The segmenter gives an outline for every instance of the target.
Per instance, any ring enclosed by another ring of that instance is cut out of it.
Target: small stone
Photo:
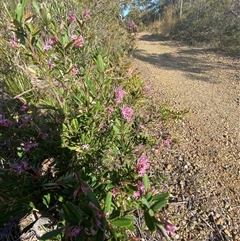
[[[224,232],[228,237],[232,237],[232,236],[229,230],[227,229],[225,229]]]
[[[224,220],[222,218],[218,218],[216,222],[217,225],[223,225],[224,224]]]
[[[167,170],[170,170],[172,167],[172,165],[170,164],[167,165]]]

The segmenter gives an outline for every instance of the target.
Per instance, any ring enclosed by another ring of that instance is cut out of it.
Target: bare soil
[[[240,104],[240,60],[236,58],[225,56],[203,48],[189,46],[180,42],[168,40],[158,35],[153,35],[149,33],[140,33],[137,48],[134,54],[134,65],[151,85],[150,98],[150,104],[157,107],[165,103],[178,110],[186,110],[190,111],[179,121],[172,121],[167,124],[157,118],[149,128],[156,138],[164,140],[167,136],[171,141],[170,149],[154,154],[153,158],[162,175],[169,175],[168,180],[163,183],[162,189],[171,192],[170,203],[164,212],[168,219],[178,227],[174,240],[191,241],[218,240],[227,240],[240,241]],[[156,240],[165,240],[158,237]]]

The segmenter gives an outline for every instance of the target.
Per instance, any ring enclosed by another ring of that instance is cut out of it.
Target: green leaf
[[[155,201],[168,200],[169,198],[169,193],[160,193],[162,194],[158,194],[152,197],[154,198],[151,200]]]
[[[96,94],[96,90],[90,79],[86,79],[85,83],[86,83],[88,87],[91,92],[91,93],[94,98]]]
[[[85,241],[85,233],[86,232],[82,231],[76,236],[75,241]]]
[[[147,208],[151,208],[150,207],[149,203],[146,198],[143,197],[141,200],[143,205]]]
[[[144,186],[146,193],[148,190],[149,186],[149,182],[148,175],[146,174],[144,174],[143,179]]]
[[[148,211],[144,211],[144,216],[145,222],[147,226],[152,233],[156,231],[156,226],[153,219],[149,214]]]
[[[151,217],[154,217],[154,211],[151,209],[149,209],[148,212]]]
[[[103,241],[105,237],[105,232],[99,229],[97,233],[94,238],[95,241]]]
[[[116,210],[114,210],[109,217],[109,220],[113,220],[116,219],[120,216],[120,210],[118,209]]]
[[[110,230],[111,236],[115,239],[113,240],[117,240],[116,230],[115,229],[111,227]]]
[[[39,16],[41,15],[40,11],[40,7],[37,1],[35,0],[33,0],[32,3],[33,6],[37,12]]]
[[[134,217],[126,217],[122,218],[116,219],[110,221],[111,224],[118,227],[126,227],[126,228],[132,224],[133,218]]]
[[[112,200],[112,196],[111,192],[108,192],[106,196],[105,203],[104,211],[105,215],[109,210],[110,212]]]
[[[15,11],[16,17],[15,18],[19,24],[21,24],[23,15],[23,9],[24,9],[22,4],[20,3],[18,3],[16,8]]]
[[[56,229],[46,233],[39,238],[41,240],[46,240],[51,239],[62,233],[62,232],[64,228],[58,228],[60,229]]]
[[[50,195],[48,192],[48,194],[43,196],[42,201],[43,199],[43,203],[48,209],[50,202]]]
[[[63,207],[64,214],[66,221],[67,221],[74,225],[79,225],[79,224],[81,220],[81,216],[78,210],[75,205],[70,202],[67,201],[62,207]]]
[[[118,127],[117,126],[113,126],[113,131],[116,133],[114,134],[119,136],[120,135],[120,131]]]
[[[100,209],[101,209],[100,205],[95,195],[92,191],[90,187],[89,189],[88,187],[87,194],[90,200],[94,205]]]
[[[101,73],[105,72],[104,71],[104,65],[103,60],[101,55],[98,55],[97,57],[97,61],[98,71]]]
[[[89,205],[82,203],[80,204],[79,205],[80,209],[87,215],[89,216],[93,216],[93,210]]]
[[[74,129],[73,131],[77,131],[79,126],[78,120],[76,119],[72,119],[71,122],[71,127],[75,128]]]
[[[159,210],[165,206],[166,206],[166,205],[168,202],[168,200],[162,200],[155,202],[151,207],[151,209],[155,212]]]

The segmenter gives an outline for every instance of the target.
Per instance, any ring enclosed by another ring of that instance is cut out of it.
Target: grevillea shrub
[[[115,53],[111,44],[105,45],[95,34],[94,23],[92,23],[91,11],[80,4],[74,12],[62,3],[54,1],[40,5],[35,1],[21,1],[15,8],[14,14],[5,4],[5,15],[10,17],[5,38],[1,42],[1,56],[3,71],[2,77],[4,81],[2,89],[3,97],[0,113],[0,140],[1,148],[0,191],[1,226],[10,219],[24,213],[30,213],[35,210],[45,216],[49,216],[54,223],[53,230],[40,237],[44,240],[129,240],[127,230],[135,232],[134,221],[136,209],[141,211],[147,226],[152,233],[159,225],[164,226],[172,235],[176,229],[162,217],[159,221],[155,215],[167,204],[169,195],[156,189],[147,176],[151,161],[144,145],[149,145],[149,139],[144,130],[144,125],[150,120],[141,116],[135,108],[137,100],[144,95],[144,88],[136,75],[129,74],[125,67],[121,65],[128,42],[123,43],[119,56]],[[127,87],[132,79],[139,85]]]

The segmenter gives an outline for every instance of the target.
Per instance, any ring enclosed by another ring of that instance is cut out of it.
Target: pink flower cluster
[[[31,141],[24,143],[23,150],[24,152],[28,152],[29,151],[33,148],[37,146],[39,146],[37,145],[39,144],[34,141]]]
[[[9,127],[13,124],[11,120],[4,118],[1,114],[0,116],[0,126],[3,127]]]
[[[127,120],[127,121],[131,121],[133,117],[133,109],[129,107],[123,107],[121,111],[122,113],[123,118]]]
[[[83,16],[82,16],[84,20],[90,19],[90,11],[87,9],[86,8],[83,12]]]
[[[137,199],[138,198],[141,196],[146,194],[146,192],[142,181],[138,180],[137,186],[138,190],[133,194],[133,197]]]
[[[44,51],[48,51],[52,49],[52,47],[56,45],[57,43],[57,41],[55,37],[52,37],[47,40],[49,41],[45,41],[47,42],[42,46],[44,47],[42,47]]]
[[[70,238],[74,238],[75,237],[79,234],[82,229],[82,227],[75,226],[75,228],[74,226],[69,235]]]
[[[87,183],[83,183],[74,191],[73,196],[75,200],[77,196],[80,190],[81,190],[84,195],[87,196],[87,190],[91,188],[90,187]]]
[[[144,154],[142,154],[138,160],[136,169],[137,169],[138,174],[139,176],[143,176],[146,172],[147,170],[150,166],[150,162],[146,155]]]
[[[72,75],[77,75],[79,71],[79,69],[75,67],[71,70]]]
[[[28,163],[25,161],[23,161],[19,164],[15,164],[11,165],[11,168],[19,175],[23,172],[29,169]]]
[[[132,20],[128,28],[130,31],[137,30],[138,28],[134,21]]]
[[[170,236],[174,236],[175,234],[176,229],[177,231],[177,227],[171,224],[169,221],[165,220],[160,220],[163,222],[164,226],[164,227],[168,232]]]
[[[78,38],[76,35],[72,35],[71,38],[73,41],[73,45],[76,47],[83,47],[84,43],[84,39],[82,35],[81,34]]]
[[[68,13],[68,21],[71,23],[76,21],[76,17],[75,14],[71,13]]]
[[[169,139],[165,139],[167,140],[164,140],[164,146],[168,147],[168,149],[171,145],[171,143]]]
[[[120,104],[121,103],[123,98],[126,93],[122,88],[118,88],[115,92],[115,102],[116,104]]]
[[[13,48],[17,48],[19,45],[19,43],[16,37],[15,33],[14,32],[13,37],[10,41],[10,47]]]

